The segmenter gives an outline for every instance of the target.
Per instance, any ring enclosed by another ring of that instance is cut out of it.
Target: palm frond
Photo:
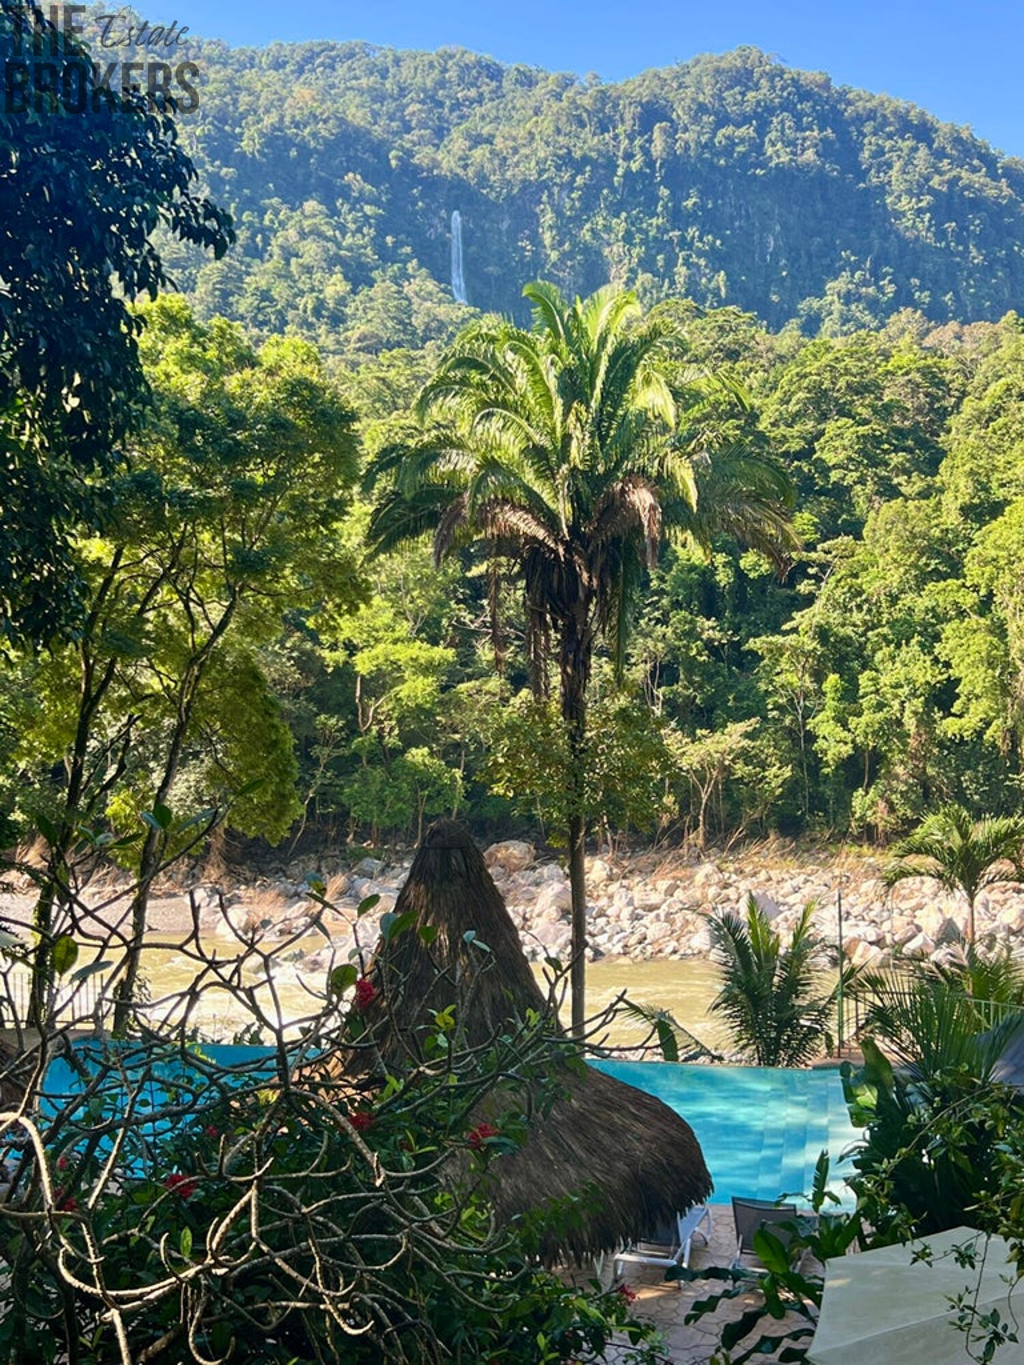
[[[623,336],[624,328],[631,319],[639,316],[641,310],[635,295],[630,291],[621,291],[610,285],[599,290],[582,303],[577,300],[573,313],[578,342],[575,357],[579,372],[580,387],[576,397],[598,411],[606,404],[606,387],[609,371],[615,368],[616,358],[624,351],[634,351],[636,359],[629,367],[634,375],[644,349],[631,346],[629,339]]]
[[[641,310],[635,292],[618,288],[611,283],[600,288],[583,301],[577,300],[576,307],[583,335],[589,344],[589,350],[598,355],[611,339],[617,338],[626,320],[640,316]]]
[[[734,444],[720,449],[703,449],[691,460],[697,496],[694,511],[680,527],[699,544],[708,549],[716,536],[723,534],[765,554],[781,569],[788,564],[789,556],[800,544],[790,521],[795,492],[784,471],[773,461],[741,445]]]
[[[433,554],[435,567],[440,564],[457,541],[459,531],[467,525],[467,496],[463,494],[453,499],[450,498],[447,505],[443,510],[436,526],[433,545]]]
[[[539,350],[534,336],[521,335],[509,341],[508,351],[519,367],[520,388],[535,416],[533,426],[544,432],[550,442],[556,440],[561,426],[562,415],[559,400],[556,368],[553,357]]]
[[[649,328],[642,333],[618,339],[609,353],[594,394],[600,399],[602,438],[607,441],[612,439],[615,426],[625,412],[638,410],[662,424],[666,433],[673,431],[677,420],[677,406],[670,387],[658,364],[659,353],[664,349],[663,335]]]
[[[621,558],[609,589],[605,592],[605,601],[598,621],[599,627],[612,644],[612,659],[616,681],[621,682],[624,675],[629,639],[632,632],[633,620],[644,568],[634,555]]]
[[[524,504],[495,498],[489,501],[478,510],[476,517],[477,522],[488,538],[500,545],[515,546],[521,550],[525,545],[533,545],[545,551],[553,557],[561,557],[565,549],[544,518],[538,517],[532,508]]]
[[[649,568],[653,568],[657,563],[662,527],[662,505],[657,488],[647,479],[639,475],[631,475],[613,484],[604,490],[595,506],[590,536],[592,544],[596,547],[606,546],[611,541],[630,536],[639,530],[644,548],[644,557]]]
[[[1018,1007],[1024,1006],[1024,965],[1014,955],[1010,944],[1005,944],[994,950],[982,951],[977,944],[959,942],[949,946],[947,958],[940,962],[925,961],[919,968],[926,975],[934,975],[954,985],[975,999]]]
[[[568,351],[567,305],[560,291],[553,284],[542,281],[535,281],[524,286],[522,293],[533,304],[534,331],[545,336],[556,354],[563,358]]]
[[[859,991],[866,1000],[863,1031],[881,1039],[899,1062],[924,1084],[943,1074],[958,1072],[986,1081],[1007,1040],[1021,1025],[1019,1017],[1011,1015],[989,1030],[976,1000],[963,992],[962,983],[923,973],[909,977],[904,973],[891,971],[870,973]]]
[[[438,527],[452,501],[452,494],[449,488],[436,485],[424,485],[415,493],[409,496],[395,489],[385,493],[372,510],[367,531],[367,542],[373,553],[388,553],[404,543]]]
[[[675,1019],[671,1012],[664,1008],[626,999],[621,1000],[618,1007],[625,1016],[647,1026],[657,1039],[665,1061],[682,1063],[719,1060],[719,1056],[706,1046]]]
[[[436,372],[420,391],[415,409],[418,418],[422,423],[438,412],[455,421],[472,413],[480,401],[496,401],[499,395],[513,401],[517,390],[516,377],[508,364],[508,346],[523,333],[506,324],[497,329],[471,329],[468,334],[461,334],[452,348],[443,356]]]

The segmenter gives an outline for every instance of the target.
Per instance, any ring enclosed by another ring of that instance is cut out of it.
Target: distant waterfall
[[[451,216],[451,286],[453,295],[456,301],[463,304],[468,303],[464,281],[461,218],[459,211],[455,209]]]

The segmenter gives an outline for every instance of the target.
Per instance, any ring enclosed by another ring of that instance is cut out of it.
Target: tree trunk
[[[569,871],[571,895],[571,962],[570,973],[572,1034],[578,1038],[583,1037],[585,1015],[586,919],[585,853],[586,822],[583,815],[570,815],[568,827],[569,855]]]
[[[97,589],[78,647],[80,666],[79,702],[74,740],[66,764],[66,784],[62,811],[49,842],[46,878],[41,887],[33,917],[38,943],[32,966],[28,1023],[41,1031],[45,1025],[53,973],[52,961],[54,908],[70,902],[70,855],[78,836],[77,830],[91,811],[90,794],[87,790],[86,771],[95,718],[114,678],[116,664],[113,658],[102,664],[93,648],[100,614],[112,590],[124,551],[120,547],[114,553],[109,571]],[[73,932],[78,925],[72,923],[62,927]],[[97,800],[99,794],[94,787],[91,800]],[[110,789],[108,781],[102,784],[100,791]]]
[[[587,716],[586,692],[590,669],[589,633],[574,622],[562,629],[560,671],[562,715],[566,730],[569,764],[567,831],[571,901],[571,942],[570,973],[572,1034],[578,1038],[583,1036],[585,1019],[586,907],[585,841],[587,829],[585,793]]]

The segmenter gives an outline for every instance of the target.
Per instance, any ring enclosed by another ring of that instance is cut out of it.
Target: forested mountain
[[[355,485],[367,462],[420,431],[409,408],[457,327],[489,308],[524,316],[522,285],[542,277],[584,294],[609,278],[633,289],[674,338],[673,393],[708,380],[687,446],[704,479],[729,451],[769,452],[793,483],[798,540],[788,570],[720,535],[710,557],[689,542],[668,543],[642,594],[622,677],[599,651],[587,700],[594,723],[585,797],[596,830],[708,839],[777,829],[891,837],[951,798],[979,812],[1018,810],[1024,778],[1024,221],[1024,166],[905,104],[835,87],[748,49],[608,85],[499,64],[458,50],[416,55],[327,42],[240,52],[199,40],[188,50],[203,74],[201,105],[182,125],[212,196],[235,212],[239,242],[219,261],[203,261],[166,237],[160,251],[187,296],[150,309],[141,351],[156,403],[135,441],[105,529],[81,528],[82,580],[99,594],[92,632],[47,653],[10,650],[0,706],[0,831],[19,838],[37,817],[61,821],[69,754],[95,778],[81,817],[127,831],[163,786],[181,812],[219,808],[242,834],[413,839],[430,815],[460,811],[482,828],[557,832],[566,782],[558,716],[527,687],[530,659],[521,614],[494,630],[490,603],[499,586],[465,545],[437,571],[422,540],[374,558],[365,554],[373,491]],[[461,214],[468,307],[451,292],[451,214]],[[208,650],[198,626],[222,612],[231,634]],[[312,456],[328,452],[341,473],[321,477]],[[98,676],[106,712],[81,682]],[[91,731],[73,710],[88,703]]]
[[[201,107],[183,119],[184,137],[216,198],[236,211],[240,245],[225,261],[212,264],[171,252],[180,283],[204,313],[239,318],[262,335],[294,328],[333,353],[365,353],[445,335],[464,314],[451,297],[451,214],[461,214],[467,299],[478,308],[523,314],[519,291],[525,279],[547,277],[569,292],[587,293],[608,280],[637,287],[647,305],[675,293],[707,307],[733,303],[778,327],[797,317],[806,332],[835,334],[877,324],[902,307],[916,307],[934,321],[994,319],[1024,302],[1024,162],[1002,157],[969,133],[898,100],[833,85],[826,75],[794,71],[752,47],[648,72],[617,86],[498,62],[465,51],[401,52],[355,43],[317,42],[232,50],[220,43],[196,41],[189,52],[202,71]]]

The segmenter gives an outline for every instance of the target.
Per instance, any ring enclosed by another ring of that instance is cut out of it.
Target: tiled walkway
[[[744,1295],[722,1306],[716,1313],[702,1317],[698,1322],[687,1326],[684,1319],[692,1303],[722,1287],[720,1281],[697,1281],[689,1283],[665,1282],[662,1268],[628,1264],[625,1282],[639,1295],[633,1309],[637,1315],[653,1322],[661,1333],[665,1357],[675,1365],[707,1365],[717,1349],[722,1325],[731,1318],[736,1318],[758,1301],[755,1293]],[[707,1248],[699,1236],[694,1239],[690,1268],[697,1269],[707,1265],[727,1266],[731,1262],[735,1247],[731,1205],[712,1205],[713,1233]],[[783,1325],[766,1319],[774,1335]],[[815,1263],[805,1262],[803,1270],[813,1272]],[[803,1321],[793,1317],[793,1326]],[[774,1357],[761,1357],[769,1362]]]

